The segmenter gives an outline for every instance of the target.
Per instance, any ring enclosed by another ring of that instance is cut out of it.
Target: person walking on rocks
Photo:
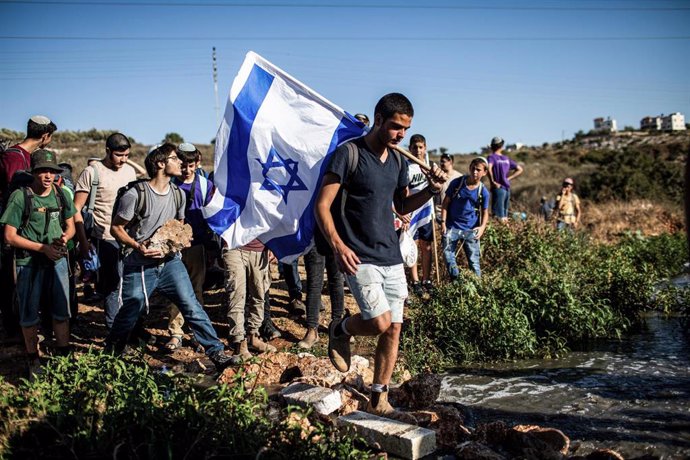
[[[360,312],[331,322],[329,328],[329,358],[336,369],[342,372],[349,371],[351,359],[350,340],[351,335],[379,336],[374,359],[375,364],[371,398],[366,409],[371,413],[392,418],[411,420],[408,415],[394,410],[388,401],[388,388],[397,358],[404,303],[408,295],[403,262],[391,215],[391,201],[399,214],[407,214],[423,205],[441,190],[446,175],[434,164],[427,173],[428,186],[414,195],[408,195],[408,179],[407,164],[394,148],[400,144],[411,124],[414,113],[412,103],[403,94],[391,93],[381,98],[375,107],[373,127],[365,136],[340,146],[333,155],[325,173],[315,206],[317,222],[339,265],[357,302]],[[358,155],[357,165],[352,169],[354,152]]]
[[[81,260],[88,259],[90,248],[94,248],[100,261],[100,267],[96,275],[96,292],[104,298],[105,322],[107,327],[110,328],[119,309],[118,290],[120,279],[120,272],[118,264],[119,244],[110,232],[113,208],[118,190],[136,179],[136,173],[133,167],[127,163],[131,147],[128,137],[121,133],[114,133],[107,138],[105,146],[105,155],[103,159],[94,161],[82,171],[76,183],[74,201],[78,214],[85,210],[86,219],[83,224],[77,222],[76,228]]]
[[[223,248],[222,255],[226,270],[226,291],[228,308],[229,342],[232,343],[235,358],[246,359],[253,357],[250,351],[260,352],[275,352],[276,348],[262,340],[260,336],[260,329],[264,319],[265,297],[269,289],[271,281],[269,267],[269,251],[259,240],[255,239],[244,246],[233,249]],[[247,326],[245,327],[245,317]]]
[[[217,369],[221,370],[238,361],[224,353],[224,345],[219,339],[207,314],[197,299],[191,281],[183,263],[179,251],[166,255],[159,249],[147,247],[149,240],[162,225],[171,219],[185,220],[185,195],[171,182],[171,178],[181,176],[181,162],[173,147],[165,150],[166,143],[148,154],[145,164],[150,180],[142,182],[143,190],[136,185],[128,188],[121,196],[116,205],[111,226],[111,234],[124,249],[122,255],[123,271],[120,285],[121,307],[117,313],[106,341],[106,349],[118,354],[123,352],[126,344],[140,317],[149,311],[149,298],[156,289],[176,305],[195,337]]]
[[[512,159],[503,154],[504,140],[499,137],[494,137],[491,141],[490,145],[492,152],[487,158],[489,167],[489,175],[491,186],[492,214],[502,222],[507,222],[509,209],[511,181],[524,172],[523,168]]]

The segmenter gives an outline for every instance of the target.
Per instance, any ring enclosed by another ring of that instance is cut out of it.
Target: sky
[[[408,136],[418,132],[426,136],[429,149],[444,147],[451,153],[477,152],[497,135],[509,142],[536,145],[572,138],[575,132],[591,130],[594,117],[614,117],[620,129],[628,125],[637,128],[643,116],[680,112],[690,119],[690,0],[528,0],[522,1],[380,0],[354,1],[332,0],[148,0],[0,1],[0,101],[0,127],[23,131],[30,115],[45,114],[64,130],[112,129],[120,131],[145,144],[157,143],[169,132],[179,133],[189,142],[210,143],[218,128],[211,48],[216,47],[219,112],[223,113],[230,87],[247,52],[253,50],[351,114],[362,112],[371,116],[378,98],[389,92],[403,92],[412,102],[416,111]]]

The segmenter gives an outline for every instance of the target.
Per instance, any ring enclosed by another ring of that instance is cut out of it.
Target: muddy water
[[[589,452],[593,447],[611,447],[630,458],[647,454],[667,458],[690,458],[690,335],[679,317],[647,316],[644,330],[621,341],[612,341],[600,344],[585,352],[573,352],[560,359],[525,361],[463,369],[444,376],[440,401],[460,403],[469,407],[474,423],[499,419],[512,423],[536,424],[561,429],[570,437],[580,454]]]

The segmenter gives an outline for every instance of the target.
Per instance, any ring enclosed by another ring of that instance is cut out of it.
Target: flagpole
[[[400,146],[394,146],[393,148],[396,150],[408,159],[413,162],[420,166],[424,171],[429,171],[431,168],[427,163],[422,160],[418,159],[417,157],[407,150]]]

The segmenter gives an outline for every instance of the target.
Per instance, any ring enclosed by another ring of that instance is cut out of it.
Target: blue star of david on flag
[[[278,191],[282,196],[283,200],[287,205],[288,199],[288,195],[290,191],[309,190],[298,175],[298,170],[299,162],[289,158],[285,159],[271,146],[268,157],[265,163],[262,163],[260,159],[255,159],[262,165],[262,173],[264,180],[261,185],[261,189],[272,191]],[[281,185],[269,177],[269,174],[273,168],[283,168],[290,177],[286,185]]]

